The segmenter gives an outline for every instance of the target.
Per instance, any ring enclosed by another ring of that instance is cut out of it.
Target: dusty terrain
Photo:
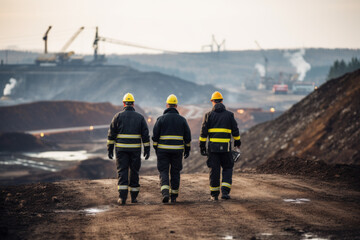
[[[121,207],[116,204],[117,197],[116,180],[87,180],[27,185],[8,187],[1,187],[0,228],[1,239],[164,239],[168,238],[181,239],[309,239],[317,237],[321,239],[360,239],[360,192],[355,190],[344,184],[290,176],[253,174],[236,174],[233,179],[232,200],[213,202],[208,200],[208,174],[187,175],[183,174],[181,184],[181,193],[177,204],[161,204],[158,176],[145,176],[140,179],[141,189],[138,204],[129,204]]]
[[[302,158],[316,159],[331,163],[360,164],[360,123],[359,119],[360,109],[360,69],[354,72],[346,74],[339,78],[330,80],[284,113],[279,117],[273,120],[255,126],[245,133],[241,135],[243,145],[241,147],[244,154],[240,167],[253,167],[261,164],[271,157],[278,159],[282,157],[296,156]]]

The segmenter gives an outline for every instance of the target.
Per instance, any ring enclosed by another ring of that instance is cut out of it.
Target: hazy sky
[[[51,52],[59,51],[66,42],[82,25],[86,28],[73,43],[68,50],[73,50],[78,53],[91,53],[95,32],[95,26],[99,26],[100,36],[136,43],[146,46],[177,51],[201,51],[201,46],[210,44],[213,33],[219,42],[226,38],[226,50],[257,49],[254,40],[258,41],[264,49],[275,48],[293,48],[312,47],[335,48],[360,48],[360,0],[203,0],[63,0],[0,0],[0,49],[26,49],[43,51],[43,42],[42,37],[49,25],[53,26],[49,34],[48,47]],[[100,49],[101,53],[139,53],[144,52],[153,53],[157,52],[100,42]]]

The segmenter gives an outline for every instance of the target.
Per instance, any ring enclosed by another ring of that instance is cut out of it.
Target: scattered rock
[[[52,198],[52,202],[57,203],[61,202],[60,201],[57,197],[58,196],[53,196]]]

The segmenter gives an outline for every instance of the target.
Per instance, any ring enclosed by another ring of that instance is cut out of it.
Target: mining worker
[[[230,199],[230,192],[232,184],[232,176],[234,163],[232,159],[231,150],[231,134],[234,139],[234,146],[239,148],[241,144],[239,132],[233,112],[227,111],[223,103],[223,95],[217,91],[211,95],[211,100],[213,107],[211,111],[205,114],[202,125],[199,141],[201,155],[208,156],[207,165],[210,169],[210,188],[211,200],[217,200],[221,190],[222,194],[221,199]],[[209,136],[208,149],[208,153],[206,150],[206,143]],[[220,178],[221,166],[222,168],[222,180],[220,186]]]
[[[108,149],[108,157],[112,160],[114,152],[114,144],[116,148],[115,152],[116,154],[116,162],[118,177],[118,186],[119,196],[118,203],[124,205],[127,199],[128,191],[130,191],[131,201],[132,203],[136,203],[140,187],[139,182],[139,172],[141,164],[141,142],[144,146],[144,156],[146,161],[150,155],[150,140],[148,126],[143,116],[135,111],[134,106],[135,99],[131,93],[126,93],[123,98],[124,109],[113,117],[108,133],[108,141],[107,145]]]
[[[153,129],[153,146],[157,155],[157,167],[160,174],[160,178],[162,198],[162,202],[165,203],[169,202],[169,198],[171,195],[171,202],[175,203],[179,193],[180,179],[180,172],[182,169],[182,158],[188,158],[190,153],[191,131],[185,118],[181,116],[177,110],[178,101],[176,95],[170,94],[167,99],[166,104],[167,109],[165,110],[163,115],[158,118]],[[170,170],[171,180],[169,180],[169,172]]]

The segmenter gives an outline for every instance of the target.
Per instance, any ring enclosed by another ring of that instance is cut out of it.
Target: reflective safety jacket
[[[225,106],[221,103],[217,103],[210,112],[206,113],[203,120],[202,125],[200,136],[200,145],[206,143],[208,138],[209,138],[208,148],[210,152],[229,152],[231,149],[231,134],[235,140],[240,140],[239,130],[237,126],[237,123],[232,112],[226,110]]]
[[[169,108],[165,110],[163,115],[158,118],[154,126],[153,131],[153,146],[159,150],[157,151],[174,152],[182,152],[186,147],[190,151],[191,134],[190,129],[187,122],[185,118],[180,115],[179,114],[176,108]]]
[[[125,109],[118,113],[113,117],[108,133],[108,148],[111,144],[115,144],[116,149],[122,151],[141,151],[141,141],[145,147],[150,147],[149,136],[149,132],[147,124],[144,118],[141,114],[137,113],[133,107],[128,106],[123,108]]]

